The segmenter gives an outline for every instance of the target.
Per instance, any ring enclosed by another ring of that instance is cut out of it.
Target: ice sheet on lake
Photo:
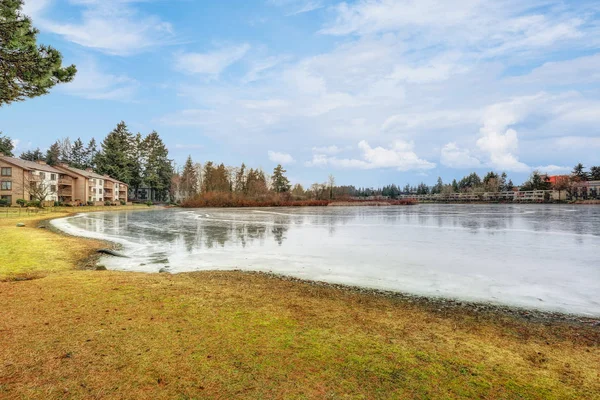
[[[110,240],[121,244],[128,259],[103,258],[102,262],[107,268],[154,272],[167,265],[172,273],[212,269],[237,269],[271,271],[303,278],[429,295],[490,302],[589,315],[600,316],[600,208],[532,205],[420,205],[407,207],[341,207],[329,208],[170,210],[142,212],[111,212],[84,214],[52,222],[59,228],[70,234]]]

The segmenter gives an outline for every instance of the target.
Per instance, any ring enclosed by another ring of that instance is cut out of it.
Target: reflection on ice
[[[600,207],[570,207],[530,205],[422,205],[411,207],[346,207],[278,209],[207,209],[93,213],[55,221],[59,228],[74,234],[111,240],[121,244],[129,259],[106,259],[102,261],[108,268],[154,272],[168,265],[170,272],[233,268],[271,271],[304,278],[438,296],[444,296],[595,315],[600,315],[600,298],[597,294],[600,283]]]

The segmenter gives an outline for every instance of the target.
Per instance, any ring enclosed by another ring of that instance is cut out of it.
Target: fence
[[[533,191],[523,191],[516,192],[512,191],[504,192],[465,193],[436,194],[420,195],[401,195],[400,198],[409,199],[414,199],[418,201],[447,202],[535,202],[540,202],[558,200],[558,192],[550,190],[535,190]]]

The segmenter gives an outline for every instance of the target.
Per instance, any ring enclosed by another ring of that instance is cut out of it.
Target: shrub
[[[181,203],[181,207],[190,208],[215,207],[268,207],[285,206],[289,207],[308,206],[327,206],[330,202],[327,200],[291,200],[287,197],[274,194],[252,198],[230,193],[209,192],[198,195],[193,198],[185,200]]]
[[[6,207],[10,206],[10,204],[8,200],[6,199],[0,199],[0,207]]]
[[[105,201],[104,204],[104,206],[110,206],[112,205],[111,201]]]
[[[90,201],[89,200],[86,204],[88,205],[86,206],[93,206],[94,204],[94,202]]]
[[[38,200],[32,200],[34,201],[29,201],[27,204],[28,207],[31,207],[42,208],[42,202]]]
[[[17,199],[16,202],[19,206],[23,207],[27,205],[27,201],[24,199]]]
[[[149,207],[153,205],[153,202],[151,201],[147,201],[145,204]]]
[[[126,201],[122,200],[120,200],[120,204],[121,206],[125,206],[126,205]]]

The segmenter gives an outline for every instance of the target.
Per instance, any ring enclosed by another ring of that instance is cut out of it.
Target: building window
[[[12,168],[10,167],[3,167],[2,166],[0,175],[3,176],[12,176]]]
[[[12,204],[12,196],[10,195],[1,195],[0,198],[1,200],[5,200],[9,203],[7,204]]]
[[[56,185],[51,185],[50,187],[50,191],[53,193],[57,192],[56,191]]]
[[[96,188],[93,188],[92,190],[92,194],[93,192],[95,195],[96,191]]]
[[[50,176],[50,180],[56,180],[56,174],[51,174]]]
[[[100,182],[100,185],[103,185],[103,180],[98,181]]]
[[[102,189],[99,189],[98,192],[100,194],[102,194]]]
[[[0,184],[0,190],[12,190],[12,182],[8,181],[2,181]]]
[[[45,178],[45,173],[43,172],[41,172],[39,173],[40,179],[44,180]]]

